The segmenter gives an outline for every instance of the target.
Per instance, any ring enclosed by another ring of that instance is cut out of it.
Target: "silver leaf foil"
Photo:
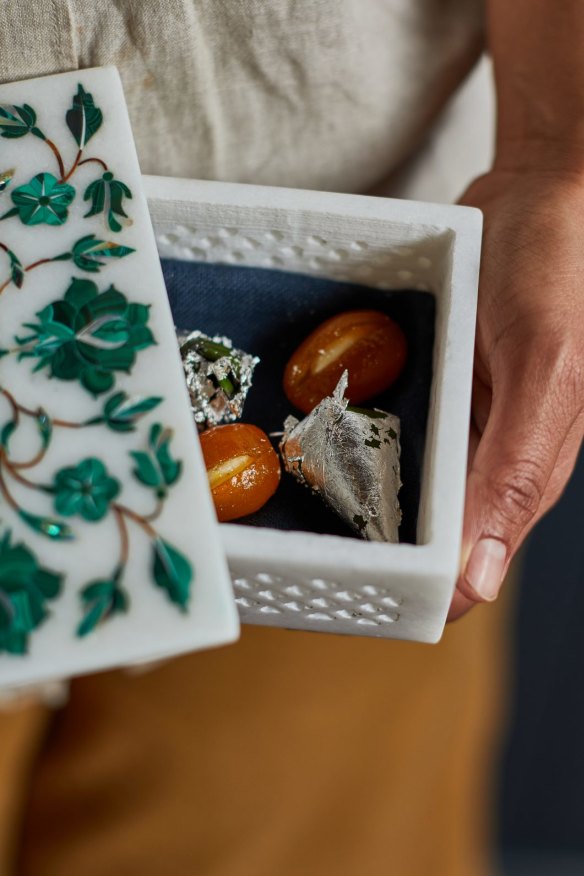
[[[348,376],[345,371],[331,397],[325,398],[302,422],[294,417],[286,418],[280,450],[285,469],[320,497],[364,538],[375,541],[398,542],[398,528],[402,518],[397,493],[401,487],[400,472],[400,421],[398,417],[382,411],[357,412],[348,408],[348,402],[345,398]]]
[[[177,333],[184,372],[191,402],[191,407],[199,432],[214,426],[234,422],[241,418],[246,397],[252,384],[253,372],[260,359],[234,347],[231,339],[221,336],[208,336],[199,331]],[[218,345],[226,350],[224,355],[211,355],[209,351],[214,349]]]

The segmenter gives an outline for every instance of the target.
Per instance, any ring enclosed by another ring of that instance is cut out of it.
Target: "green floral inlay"
[[[85,214],[85,218],[104,213],[107,228],[115,232],[122,231],[124,225],[132,224],[123,207],[123,198],[132,198],[131,190],[121,181],[114,179],[114,175],[108,171],[102,175],[101,179],[95,181],[89,185],[84,194],[84,200],[91,200],[90,210]]]
[[[135,251],[132,248],[109,241],[98,239],[92,234],[79,239],[74,245],[70,256],[78,268],[90,272],[99,272],[102,267],[106,264],[106,259],[117,259],[128,255]]]
[[[29,635],[42,624],[49,614],[45,603],[59,596],[62,586],[62,576],[41,566],[33,552],[23,543],[13,543],[11,533],[7,530],[0,541],[0,651],[18,655],[24,654],[28,651]]]
[[[95,458],[89,458],[80,462],[77,466],[65,468],[57,472],[52,490],[55,497],[55,510],[63,516],[67,517],[77,515],[88,521],[99,521],[108,513],[111,503],[120,494],[121,486],[118,480],[110,476],[102,462]]]
[[[79,637],[84,637],[94,630],[98,625],[108,620],[117,614],[127,612],[129,608],[129,598],[119,583],[120,570],[112,579],[103,579],[94,581],[83,589],[81,595],[84,613],[83,619],[76,630]]]
[[[84,199],[92,202],[86,217],[91,217],[103,213],[106,225],[112,231],[119,232],[132,221],[127,215],[123,207],[124,198],[132,199],[132,193],[128,186],[116,178],[105,161],[98,157],[83,158],[84,149],[89,141],[101,128],[103,121],[103,111],[95,105],[93,96],[79,84],[77,93],[73,96],[72,105],[65,115],[66,124],[78,147],[77,153],[70,167],[66,169],[61,150],[37,125],[37,114],[33,107],[26,104],[21,106],[5,105],[0,106],[0,136],[13,139],[31,134],[44,141],[54,154],[59,172],[58,178],[47,173],[38,175],[26,185],[15,190],[12,197],[14,207],[0,218],[4,219],[18,215],[25,225],[41,224],[64,225],[68,215],[67,209],[75,195],[75,190],[67,183],[82,166],[96,162],[104,171],[101,177],[88,185],[85,190]],[[0,174],[0,195],[11,182],[15,171],[11,170]]]
[[[13,251],[0,242],[0,250],[3,250],[6,254],[8,258],[10,275],[9,280],[2,286],[0,286],[0,294],[6,286],[12,283],[18,288],[22,288],[23,282],[24,284],[25,269],[20,260]]]
[[[16,188],[12,193],[11,197],[15,206],[0,218],[5,219],[17,215],[25,225],[32,225],[45,224],[56,226],[64,224],[68,215],[68,208],[75,196],[75,189],[67,183],[60,183],[51,173],[39,173],[27,184]]]
[[[135,529],[150,542],[150,578],[182,612],[188,609],[194,572],[188,559],[162,536],[155,525],[171,490],[182,474],[182,464],[171,452],[172,431],[160,423],[151,424],[145,440],[128,456],[128,472],[145,491],[150,508],[145,514],[123,503],[123,482],[109,473],[106,460],[92,455],[56,470],[47,480],[34,475],[62,432],[100,427],[114,433],[134,433],[147,416],[164,401],[160,396],[131,396],[115,387],[117,375],[130,373],[140,352],[156,343],[149,325],[150,307],[131,300],[113,285],[101,290],[92,280],[73,277],[64,295],[36,313],[36,320],[25,324],[12,349],[0,349],[0,356],[36,359],[35,372],[45,369],[53,380],[76,381],[94,396],[106,395],[93,415],[79,421],[62,420],[41,406],[31,409],[0,385],[0,397],[9,415],[0,421],[0,500],[7,510],[28,527],[33,536],[65,543],[76,538],[79,521],[95,526],[114,520],[119,535],[119,553],[114,569],[80,588],[81,618],[76,634],[82,637],[115,616],[129,610],[129,599],[122,585],[130,558],[131,534]],[[101,157],[84,157],[84,150],[103,125],[104,115],[80,83],[64,120],[78,150],[67,170],[61,149],[38,127],[36,110],[28,105],[0,105],[0,136],[11,140],[31,135],[47,144],[57,162],[58,174],[39,173],[28,182],[12,189],[17,167],[0,171],[0,196],[8,190],[13,205],[0,219],[18,218],[24,225],[64,226],[76,190],[68,181],[84,167],[99,164],[101,176],[85,184],[84,198],[89,204],[87,218],[102,215],[107,228],[119,234],[132,222],[124,206],[133,194]],[[29,649],[30,635],[49,616],[48,602],[60,596],[63,575],[43,568],[28,545],[13,542],[10,531],[5,529],[0,541],[0,651],[24,655]],[[26,264],[12,248],[0,241],[0,253],[7,269],[7,278],[0,285],[0,294],[11,285],[22,290],[29,272],[54,262],[70,261],[78,270],[95,274],[135,251],[132,247],[90,234],[79,237],[68,249]],[[17,432],[27,420],[36,429],[37,449],[26,459],[16,458],[12,452],[22,447]],[[38,498],[34,511],[24,495]]]
[[[93,96],[85,91],[80,83],[77,94],[73,97],[73,106],[66,114],[66,122],[81,151],[101,126],[103,121],[103,115],[101,110],[95,106]]]
[[[120,554],[118,562],[110,578],[93,581],[82,590],[81,597],[85,612],[84,617],[78,629],[78,635],[83,636],[89,633],[99,624],[128,609],[130,599],[121,587],[129,556],[128,522],[138,524],[151,542],[151,572],[154,583],[166,593],[170,601],[183,611],[187,610],[190,599],[193,576],[193,570],[189,560],[172,545],[161,537],[153,525],[161,512],[170,487],[179,479],[182,471],[182,464],[171,457],[170,446],[172,431],[156,422],[151,428],[147,451],[132,451],[131,456],[137,464],[133,474],[139,482],[153,490],[156,504],[150,515],[139,515],[114,500],[116,496],[107,497],[119,483],[108,475],[104,467],[98,470],[97,482],[102,491],[100,512],[104,505],[115,514],[120,537]],[[76,470],[83,466],[85,475],[90,462],[94,471],[97,460],[85,460]]]
[[[132,452],[132,456],[137,464],[134,473],[137,479],[146,486],[155,490],[158,498],[164,498],[167,494],[167,488],[173,485],[181,475],[182,469],[182,464],[173,459],[170,453],[170,442],[172,435],[171,430],[165,429],[159,424],[154,424],[150,431],[148,446],[148,451]]]
[[[158,406],[164,400],[160,397],[129,398],[125,392],[121,391],[109,397],[105,402],[102,414],[88,421],[86,425],[104,424],[111,430],[115,432],[131,432],[135,431],[138,420]]]
[[[34,370],[49,369],[51,377],[67,381],[78,380],[91,394],[98,395],[111,389],[115,382],[115,372],[130,372],[138,352],[156,343],[148,324],[150,306],[129,302],[125,296],[112,285],[101,294],[93,281],[74,278],[63,299],[52,303],[36,314],[38,322],[25,325],[33,334],[14,339],[19,346],[15,350],[21,359],[31,357],[39,360]]]
[[[37,119],[34,109],[25,103],[23,106],[10,105],[12,106],[0,105],[0,136],[9,139],[14,139],[22,137],[29,133],[32,133],[44,140],[45,138],[41,131],[35,127]]]
[[[9,260],[10,276],[0,287],[0,294],[12,283],[18,288],[22,288],[27,273],[43,265],[50,263],[71,260],[78,268],[87,272],[98,273],[111,260],[120,259],[136,251],[133,248],[109,241],[97,238],[95,234],[90,234],[76,241],[71,250],[49,257],[37,260],[28,265],[24,266],[21,260],[4,244],[0,242],[0,249],[6,253]]]
[[[15,172],[15,168],[11,168],[11,169],[0,172],[0,194],[6,190],[9,186],[14,176]]]

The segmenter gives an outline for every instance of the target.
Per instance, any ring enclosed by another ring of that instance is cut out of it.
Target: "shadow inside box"
[[[245,406],[243,420],[263,428],[268,434],[282,431],[285,418],[290,414],[302,417],[287,401],[282,388],[282,375],[290,355],[306,336],[324,320],[343,311],[370,308],[382,310],[400,324],[408,340],[408,357],[404,372],[389,390],[367,403],[367,407],[377,407],[399,416],[401,420],[401,476],[403,484],[399,496],[403,515],[399,541],[415,543],[423,458],[431,383],[435,317],[435,299],[431,293],[412,290],[386,291],[353,284],[275,270],[172,260],[161,260],[175,325],[180,329],[198,329],[210,335],[220,334],[229,337],[237,347],[261,358]],[[358,538],[357,534],[305,488],[285,473],[275,495],[260,511],[238,522],[248,525],[331,534]]]

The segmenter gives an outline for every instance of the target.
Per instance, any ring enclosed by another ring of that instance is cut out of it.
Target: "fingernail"
[[[494,601],[497,597],[502,581],[506,557],[506,547],[500,540],[489,538],[483,538],[476,543],[471,553],[466,567],[464,576],[467,582],[479,597],[486,601]]]

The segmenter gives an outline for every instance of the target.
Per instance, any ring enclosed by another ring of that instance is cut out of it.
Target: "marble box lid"
[[[146,660],[231,641],[239,634],[237,614],[188,401],[172,322],[119,75],[115,69],[103,67],[0,86],[0,687],[25,684]]]

